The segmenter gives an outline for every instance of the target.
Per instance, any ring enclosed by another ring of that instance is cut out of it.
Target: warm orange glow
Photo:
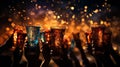
[[[113,48],[116,52],[118,48],[117,47],[117,46],[113,46]]]
[[[57,19],[61,18],[59,17],[61,16],[57,16]]]
[[[31,15],[35,15],[35,13],[31,11],[30,15],[31,13]]]
[[[73,15],[72,17],[74,20],[75,16],[75,15]]]
[[[91,36],[91,33],[89,32],[87,37],[88,41],[88,43],[91,43],[91,38],[90,40]]]
[[[97,13],[100,11],[97,9],[92,12]]]
[[[9,31],[11,29],[8,27],[6,27],[6,31]]]
[[[84,22],[85,20],[86,19],[82,18],[81,21]]]
[[[15,26],[15,23],[12,22],[11,25],[14,29]]]
[[[93,23],[93,21],[91,19],[90,22],[91,26]]]
[[[103,35],[102,30],[99,30],[98,35],[99,40],[99,44],[97,45],[102,45],[102,37]]]
[[[11,25],[13,29],[22,30],[24,34],[25,32],[26,34],[26,28],[25,26],[29,25],[36,26],[40,26],[40,28],[41,26],[40,31],[44,32],[52,30],[51,29],[51,27],[60,27],[58,26],[64,27],[66,28],[64,37],[64,41],[65,39],[68,40],[68,45],[72,44],[71,43],[71,39],[73,39],[73,38],[72,34],[75,33],[80,33],[80,38],[84,44],[85,42],[86,44],[85,32],[89,32],[91,31],[91,27],[89,26],[97,26],[98,24],[98,22],[94,22],[93,20],[89,20],[89,24],[91,25],[88,25],[85,21],[87,20],[83,17],[82,16],[81,22],[76,23],[75,21],[76,17],[73,13],[71,21],[68,22],[63,20],[58,20],[64,15],[57,15],[56,16],[55,11],[47,10],[45,14],[42,18],[43,19],[39,18],[41,19],[36,18],[38,19],[34,18],[35,14],[36,16],[35,12],[31,11],[30,14],[30,15],[34,16],[32,18],[30,17],[24,17],[25,20],[30,20],[32,21],[28,21],[24,26],[22,25],[17,21],[13,21],[13,20],[14,19],[8,18],[8,21],[12,21],[14,22],[11,23]],[[97,9],[93,11],[94,12],[84,16],[89,17],[91,16],[95,13],[98,13],[99,11],[99,9]],[[46,42],[50,41],[50,34],[48,33],[45,34],[46,38]],[[98,34],[99,35],[100,39],[99,37],[99,42],[102,42],[102,33],[100,30]],[[16,44],[17,38],[17,32],[15,32],[14,35],[14,44]],[[103,24],[107,26],[111,24],[104,21],[101,21],[100,24]],[[86,12],[87,12],[88,6],[84,6],[84,10],[83,13]],[[92,33],[89,33],[88,37],[87,35],[88,41],[90,44],[90,39],[91,35],[90,34]],[[42,7],[38,5],[38,4],[34,5],[36,6],[36,9],[40,9]],[[6,31],[11,31],[11,28],[7,27],[6,26]],[[74,10],[75,8],[76,7],[73,6],[69,7],[71,10]],[[21,12],[17,12],[20,14],[21,14]],[[70,16],[68,15],[67,15],[68,17]],[[44,7],[46,7],[45,5]],[[1,40],[0,42],[2,42]],[[58,43],[57,41],[56,43]],[[6,39],[6,36],[5,37]]]
[[[11,22],[12,20],[12,18],[8,18],[8,21]]]
[[[73,10],[76,8],[73,6],[71,6],[70,9]]]
[[[104,24],[104,21],[100,21],[100,24]]]
[[[33,24],[31,23],[33,22],[28,22],[29,25]]]
[[[15,31],[13,37],[13,41],[15,47],[17,43],[17,31]]]
[[[88,48],[86,46],[82,46],[83,50],[86,50]]]
[[[87,7],[89,6],[84,6],[85,9],[89,8]]]
[[[84,11],[85,12],[87,12],[86,8]]]
[[[1,37],[0,38],[0,46],[5,45],[3,44],[5,40]]]
[[[92,15],[93,14],[89,14],[90,18]]]

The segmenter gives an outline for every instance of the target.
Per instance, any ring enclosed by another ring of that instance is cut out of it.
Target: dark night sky
[[[10,14],[9,13],[9,8],[8,7],[9,5],[16,6],[17,9],[17,4],[18,4],[22,7],[18,8],[19,9],[21,10],[22,8],[26,9],[30,7],[28,6],[32,5],[30,4],[30,0],[0,0],[0,25],[1,25],[8,20],[5,19],[8,18]],[[119,11],[120,13],[119,0],[108,0],[108,3],[111,4],[111,10],[112,10],[110,14],[110,16],[115,16],[120,17],[120,15]],[[52,2],[53,0],[38,0],[37,1],[40,5],[46,5],[47,6],[52,10],[57,10],[58,7],[63,8],[63,9],[60,9],[63,10],[65,11],[64,12],[66,11],[67,13],[67,10],[65,10],[64,9],[64,7],[65,5],[57,5],[57,3],[54,3]],[[94,5],[96,4],[100,4],[105,0],[80,0],[81,3],[79,4],[78,5],[77,0],[75,0],[75,2],[73,2],[79,6],[77,6],[75,7],[78,8],[80,6],[85,6],[83,5],[87,4],[89,8],[89,6],[93,9],[94,9]],[[79,11],[75,10],[74,9],[73,14],[76,14],[77,15]],[[23,1],[26,3],[24,5],[20,5],[19,1],[20,2]],[[60,0],[66,3],[68,1],[72,1],[74,0]],[[49,7],[50,5],[52,3],[56,6],[54,7]],[[46,3],[46,1],[49,1],[49,3]],[[58,1],[56,0],[54,0],[54,1]],[[35,1],[36,1],[36,0],[33,0]]]
[[[2,13],[6,13],[9,12],[5,10],[8,10],[8,5],[12,5],[11,4],[15,5],[21,1],[26,1],[25,3],[27,4],[28,2],[27,1],[31,1],[29,0],[0,0],[0,15],[4,14]],[[118,13],[120,10],[119,4],[119,0],[108,0],[108,3],[110,3],[112,7],[113,13],[114,14],[117,16],[120,16],[120,13]],[[99,4],[99,3],[103,1],[104,0],[83,0],[85,2],[86,1],[90,2],[90,4],[94,4],[93,5],[97,3]],[[45,0],[39,0],[37,1],[41,1],[45,2]],[[48,5],[44,3],[43,3],[43,5]],[[67,0],[61,0],[64,1],[69,1]],[[94,3],[91,3],[92,1]],[[82,2],[81,6],[83,4]],[[49,1],[51,0],[47,0]],[[81,0],[79,0],[81,1],[83,1]],[[72,1],[73,0],[71,0],[71,1]],[[76,1],[77,1],[78,0],[76,0]],[[26,5],[26,6],[27,6],[28,5]]]

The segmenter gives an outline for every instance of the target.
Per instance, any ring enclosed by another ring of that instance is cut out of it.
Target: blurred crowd
[[[13,35],[11,36],[4,46],[0,47],[0,67],[120,67],[120,58],[119,54],[114,51],[112,47],[111,38],[111,34],[106,32],[104,32],[103,39],[102,43],[98,44],[98,40],[99,39],[91,37],[93,41],[88,42],[90,41],[87,39],[87,44],[86,42],[87,48],[87,52],[83,49],[81,41],[79,37],[80,37],[79,34],[81,33],[76,33],[72,34],[73,36],[74,47],[70,47],[67,40],[59,39],[59,38],[64,36],[62,35],[60,36],[56,33],[58,32],[54,32],[50,40],[49,41],[49,38],[47,42],[43,42],[40,38],[38,41],[38,44],[36,46],[32,47],[27,43],[29,42],[25,40],[26,34],[23,34],[22,36],[18,37],[17,45],[15,46],[13,46]],[[75,49],[77,49],[78,53],[78,55],[76,54]],[[96,37],[96,33],[95,35],[93,31],[92,35],[93,33],[94,35],[92,36]],[[89,34],[86,33],[86,39],[88,36]],[[81,59],[78,58],[78,56],[79,54]],[[22,34],[20,33],[17,35],[21,35]],[[58,38],[58,42],[57,40]],[[22,47],[21,45],[22,43]],[[103,45],[100,45],[101,44]]]

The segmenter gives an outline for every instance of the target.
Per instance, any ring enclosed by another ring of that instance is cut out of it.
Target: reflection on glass
[[[51,29],[52,41],[53,43],[54,41],[54,46],[61,46],[62,41],[63,43],[63,38],[65,30],[65,28],[53,27]]]
[[[29,45],[34,47],[38,44],[38,40],[40,33],[40,27],[36,26],[26,26],[27,34],[28,39],[28,43]]]

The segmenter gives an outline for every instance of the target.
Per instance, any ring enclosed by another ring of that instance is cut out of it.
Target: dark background
[[[0,19],[1,17],[8,16],[8,11],[9,9],[8,9],[8,5],[11,5],[12,4],[12,5],[15,5],[21,1],[25,1],[26,4],[26,6],[28,5],[30,0],[0,0]],[[117,16],[120,17],[120,13],[119,12],[120,12],[120,7],[119,7],[119,4],[120,3],[119,0],[108,0],[108,3],[111,4],[111,9],[112,9],[112,11],[111,14],[112,16],[114,15],[114,16]],[[99,4],[99,3],[102,3],[103,0],[79,0],[85,2],[85,1],[89,1],[87,2],[88,4],[94,5],[94,4]],[[39,1],[45,2],[45,0],[38,0]],[[43,5],[47,5],[47,3],[42,3]],[[84,3],[81,4],[79,5],[83,5]],[[63,1],[66,1],[66,0],[63,0]],[[23,7],[22,4],[21,7]],[[68,1],[68,0],[67,0]],[[77,1],[77,0],[76,0]],[[25,6],[24,6],[25,7]],[[54,9],[54,8],[53,8]]]
[[[4,26],[8,25],[9,26],[8,18],[11,16],[9,12],[10,8],[8,8],[9,5],[16,6],[16,8],[18,8],[18,10],[30,8],[28,7],[31,6],[30,1],[32,0],[0,0],[0,28],[1,30]],[[109,13],[109,17],[112,18],[113,18],[113,16],[120,18],[120,11],[119,2],[120,4],[119,0],[110,0],[106,1],[110,4],[111,4],[111,12]],[[91,10],[96,8],[94,6],[94,5],[103,3],[104,0],[79,0],[81,1],[78,5],[77,0],[74,1],[76,2],[73,2],[79,6],[76,6],[76,8],[79,7],[79,8],[85,5],[86,3],[89,7],[90,5]],[[57,11],[57,8],[63,8],[62,10],[66,11],[68,10],[64,10],[64,7],[66,5],[59,5],[56,3],[54,3],[55,7],[49,7],[49,6],[52,2],[52,0],[48,0],[49,2],[50,3],[46,3],[47,0],[34,0],[32,1],[37,1],[40,5],[44,5],[48,6],[51,10],[53,10]],[[78,15],[79,13],[79,11],[75,10],[74,9],[73,14]],[[60,0],[66,3],[67,1],[71,1],[71,2],[74,0]],[[24,1],[26,3],[24,4],[20,4],[21,1]],[[17,6],[17,4],[19,4],[19,9]],[[56,1],[58,0],[53,0]],[[64,19],[66,19],[65,17]]]

